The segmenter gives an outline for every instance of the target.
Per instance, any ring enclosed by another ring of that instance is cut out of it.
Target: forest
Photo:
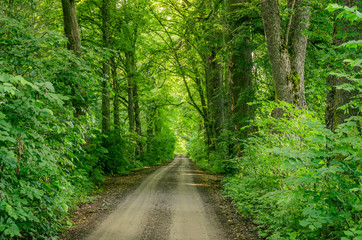
[[[358,0],[67,0],[1,0],[0,8],[0,239],[55,239],[66,225],[70,224],[68,213],[108,176],[127,174],[133,170],[169,162],[175,153],[186,154],[201,167],[212,173],[225,175],[222,181],[225,197],[232,198],[242,216],[253,220],[262,239],[362,239],[362,115],[362,52],[362,2]]]

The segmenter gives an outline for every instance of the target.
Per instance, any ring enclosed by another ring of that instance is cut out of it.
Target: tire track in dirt
[[[89,240],[163,240],[170,239],[175,240],[179,239],[186,240],[204,240],[209,239],[222,240],[229,239],[225,234],[223,227],[215,213],[214,209],[209,207],[204,201],[194,180],[195,176],[200,175],[198,171],[194,170],[188,158],[176,157],[170,164],[159,169],[145,179],[136,190],[127,197],[86,239]]]
[[[177,183],[177,179],[175,177],[175,171],[180,167],[181,162],[177,162],[177,164],[171,167],[159,182],[156,189],[155,196],[152,203],[153,207],[148,213],[146,220],[143,225],[145,226],[142,234],[136,239],[149,240],[164,240],[169,239],[170,231],[170,227],[173,215],[173,209],[175,185]]]
[[[159,182],[167,172],[170,169],[176,165],[176,162],[173,162],[168,165],[159,169],[145,179],[137,189],[132,193],[118,206],[116,210],[112,213],[97,227],[95,231],[86,238],[88,240],[115,240],[126,239],[128,240],[137,239],[138,234],[144,230],[142,224],[148,210],[152,208],[152,200],[157,186]]]
[[[177,176],[178,182],[176,194],[175,214],[171,228],[171,234],[169,239],[174,240],[182,240],[186,239],[193,240],[207,240],[205,239],[223,240],[228,239],[223,228],[216,215],[214,210],[206,205],[202,198],[198,188],[198,184],[196,184],[194,178],[201,174],[193,168],[189,159],[185,158],[179,160],[183,164],[178,168]]]

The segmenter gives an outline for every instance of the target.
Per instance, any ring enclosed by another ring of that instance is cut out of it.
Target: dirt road
[[[200,173],[193,169],[189,159],[182,157],[176,157],[170,164],[159,169],[147,177],[133,193],[126,197],[124,201],[85,239],[90,240],[148,240],[179,239],[185,240],[189,239],[202,240],[207,239],[224,240],[228,238],[213,209],[203,202],[202,193],[198,191],[194,178]]]

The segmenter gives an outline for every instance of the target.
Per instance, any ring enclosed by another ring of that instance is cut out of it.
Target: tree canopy
[[[226,196],[231,197],[242,215],[253,218],[258,227],[260,236],[270,239],[362,239],[361,205],[362,145],[361,115],[362,101],[361,65],[362,25],[361,2],[356,0],[146,0],[2,0],[0,7],[0,239],[53,239],[65,225],[70,224],[67,220],[68,209],[84,198],[106,176],[124,174],[143,167],[165,163],[173,158],[174,153],[187,154],[200,166],[214,173],[224,174],[223,185]]]

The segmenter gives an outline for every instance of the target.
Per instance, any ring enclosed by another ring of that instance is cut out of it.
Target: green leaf
[[[352,40],[350,41],[342,44],[338,47],[356,48],[360,46],[361,44],[362,46],[362,40]]]
[[[38,199],[41,199],[44,194],[45,193],[41,190],[34,188],[32,188],[33,194],[34,197]]]
[[[21,237],[22,235],[21,236],[20,231],[18,227],[15,223],[12,223],[9,228],[8,226],[4,232],[5,237],[6,236],[15,237],[15,236],[17,237]]]
[[[314,225],[317,229],[322,228],[322,226],[321,222],[317,222],[319,221],[315,222],[314,221]]]
[[[310,224],[309,221],[305,220],[301,220],[303,221],[300,221],[300,225],[304,227],[308,226]]]
[[[362,13],[357,10],[356,13],[357,18],[358,18],[362,19]]]
[[[33,103],[34,105],[34,106],[38,108],[42,108],[42,107],[44,104],[44,102],[39,100],[37,100]]]
[[[4,224],[0,222],[0,232],[3,232],[5,230],[6,226],[5,224],[4,226]]]
[[[357,7],[355,6],[352,7],[344,6],[343,9],[348,12],[353,12],[357,10]]]
[[[16,220],[17,220],[19,216],[18,215],[13,208],[13,207],[7,204],[5,207],[5,210],[9,216]]]
[[[335,11],[339,9],[340,9],[344,8],[338,4],[329,4],[327,8],[326,9],[331,12]]]
[[[67,212],[69,208],[67,204],[65,203],[61,203],[60,206],[63,212]]]
[[[18,75],[14,77],[13,78],[13,79],[16,83],[21,85],[24,86],[29,84],[31,82],[29,82],[22,77],[23,76]]]
[[[0,88],[0,92],[1,90],[5,93],[9,93],[10,95],[14,95],[16,91],[17,92],[18,91],[14,85],[10,83],[4,83]],[[2,90],[1,88],[2,86]]]

